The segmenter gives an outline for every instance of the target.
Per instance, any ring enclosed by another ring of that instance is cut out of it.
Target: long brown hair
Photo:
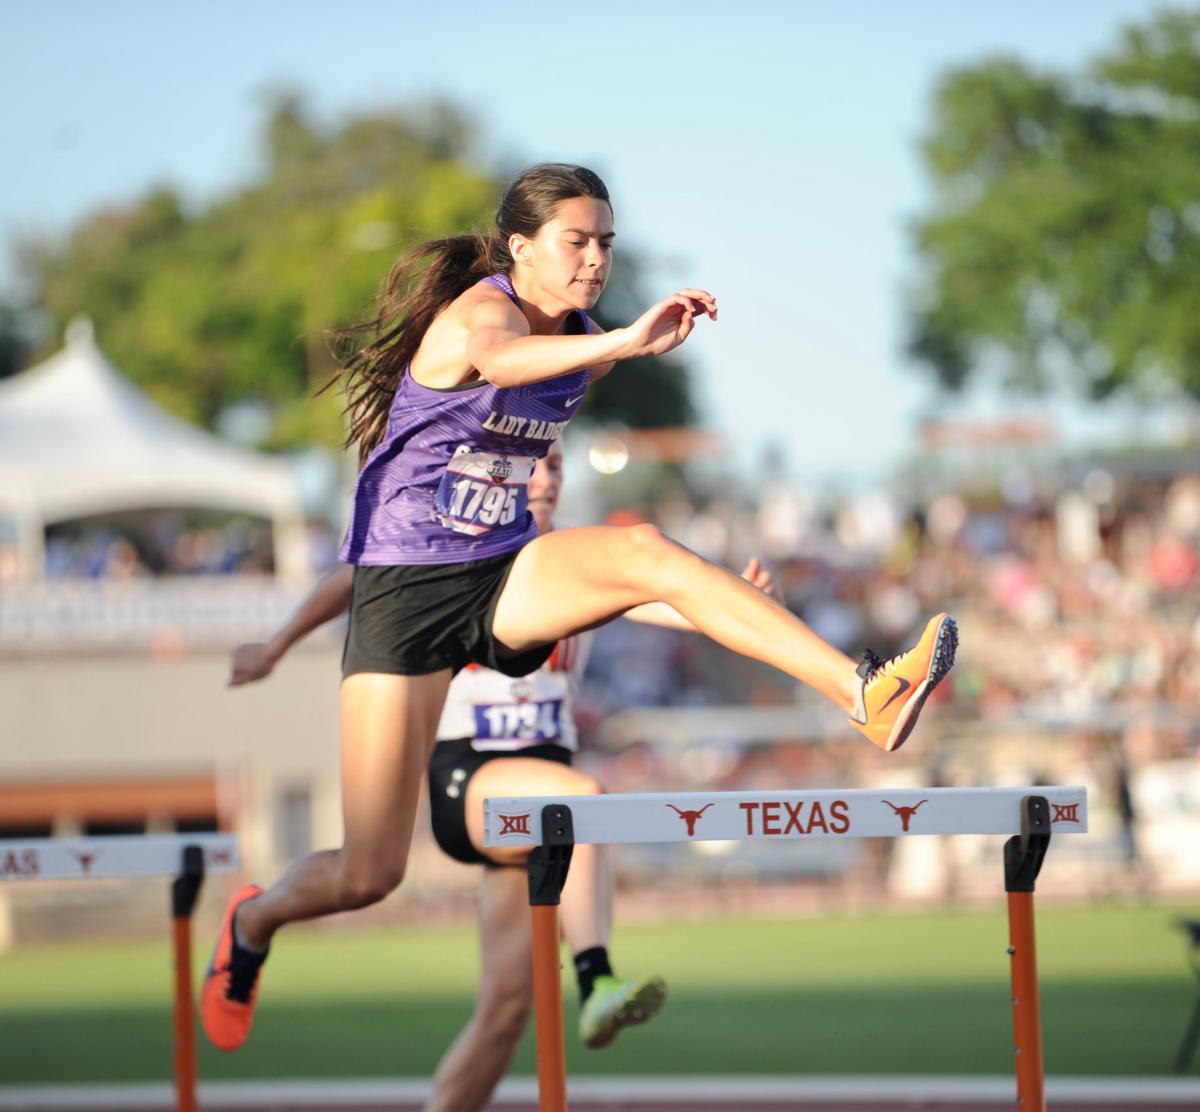
[[[339,383],[346,397],[345,411],[349,423],[346,447],[357,443],[360,465],[383,438],[394,394],[429,325],[446,306],[485,276],[512,272],[513,262],[507,243],[513,233],[533,237],[553,216],[561,201],[586,196],[611,204],[606,186],[592,170],[568,164],[544,163],[525,170],[509,185],[498,206],[493,234],[468,233],[426,243],[395,262],[380,288],[375,318],[335,333],[335,340],[357,342],[364,334],[371,337],[349,357],[327,388]]]

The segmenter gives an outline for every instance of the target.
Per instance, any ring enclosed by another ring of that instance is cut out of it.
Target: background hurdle
[[[119,836],[62,839],[0,840],[0,880],[18,883],[46,880],[85,881],[156,876],[174,876],[171,893],[174,982],[173,1013],[173,1058],[177,1112],[196,1112],[196,1043],[191,970],[191,917],[206,873],[235,872],[239,867],[238,840],[231,834],[190,834],[155,836]]]
[[[487,846],[526,845],[533,847],[528,866],[534,937],[533,956],[540,1106],[542,1112],[565,1112],[567,1106],[563,1036],[557,907],[575,842],[606,844],[743,839],[801,840],[816,837],[885,837],[926,835],[1005,834],[1005,885],[1008,897],[1017,1105],[1024,1112],[1045,1112],[1032,893],[1052,833],[1087,833],[1086,789],[1056,786],[1036,788],[950,788],[886,791],[742,792],[495,798],[484,801],[484,839]]]

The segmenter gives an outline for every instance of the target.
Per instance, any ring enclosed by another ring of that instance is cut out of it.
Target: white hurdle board
[[[1021,801],[1032,795],[1044,796],[1050,804],[1051,833],[1087,833],[1087,789],[1077,786],[1038,786],[1010,788],[956,788],[617,794],[595,796],[487,798],[484,802],[484,844],[489,847],[539,845],[542,841],[542,808],[556,803],[570,807],[575,843],[614,844],[731,840],[890,837],[910,835],[1012,835],[1021,833]]]
[[[235,835],[216,833],[166,835],[129,835],[21,840],[0,839],[0,881],[75,880],[111,879],[150,876],[175,876],[182,873],[185,847],[195,845],[202,849],[206,874],[236,872],[240,866],[238,842]]]

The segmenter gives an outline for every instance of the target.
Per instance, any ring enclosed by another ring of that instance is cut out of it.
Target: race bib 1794
[[[556,741],[560,736],[560,728],[562,700],[484,705],[477,704],[474,708],[476,731],[476,739],[516,740],[533,742],[538,741]]]

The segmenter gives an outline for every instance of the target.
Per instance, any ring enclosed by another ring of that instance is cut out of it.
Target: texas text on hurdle
[[[87,880],[179,875],[183,869],[183,854],[186,847],[196,845],[203,853],[204,873],[236,872],[240,866],[238,841],[234,835],[220,833],[192,833],[179,835],[124,835],[66,838],[0,840],[0,881]]]
[[[937,788],[917,789],[656,793],[603,796],[491,798],[484,801],[486,846],[541,844],[541,807],[552,803],[570,806],[576,843],[617,844],[784,838],[883,837],[922,835],[1012,835],[1021,833],[1021,804],[1032,792],[1045,796],[1049,804],[1052,833],[1087,833],[1086,789],[1076,786],[1002,788]]]

